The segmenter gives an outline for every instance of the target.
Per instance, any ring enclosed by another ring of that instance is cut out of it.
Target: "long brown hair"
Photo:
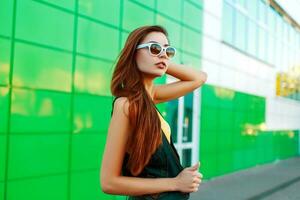
[[[133,130],[128,139],[126,150],[129,154],[129,159],[126,167],[130,170],[131,174],[138,175],[149,161],[151,156],[162,142],[160,118],[159,118],[153,101],[146,91],[143,81],[142,73],[138,68],[135,58],[137,45],[143,40],[148,33],[153,32],[160,32],[167,36],[168,36],[167,32],[162,26],[144,26],[134,30],[129,34],[124,47],[120,54],[115,68],[113,73],[111,85],[111,91],[114,96],[118,97],[120,96],[127,97],[129,102],[129,119]]]

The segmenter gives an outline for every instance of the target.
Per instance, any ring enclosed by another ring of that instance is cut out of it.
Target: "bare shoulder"
[[[113,113],[116,114],[120,115],[119,114],[123,115],[124,113],[128,118],[129,108],[129,101],[127,97],[120,97],[116,99],[114,103]]]

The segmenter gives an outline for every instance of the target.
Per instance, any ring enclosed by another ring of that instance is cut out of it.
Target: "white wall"
[[[208,73],[208,78],[207,83],[255,95],[266,97],[266,125],[268,130],[289,130],[300,129],[300,102],[276,96],[276,87],[275,82],[277,69],[273,66],[268,65],[237,50],[223,43],[221,39],[222,35],[222,20],[221,22],[223,4],[223,0],[204,0],[204,21],[203,56],[202,65],[204,71]]]

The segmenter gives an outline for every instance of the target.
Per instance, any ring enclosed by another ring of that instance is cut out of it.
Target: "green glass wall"
[[[100,199],[117,199],[122,198],[101,193],[99,181],[99,170],[110,117],[112,99],[109,89],[110,80],[114,63],[130,31],[141,25],[154,24],[164,25],[168,30],[171,44],[178,48],[178,56],[174,62],[182,62],[191,64],[199,68],[201,64],[202,26],[202,16],[203,12],[202,1],[169,0],[165,1],[151,0],[146,1],[134,0],[114,0],[110,1],[90,0],[6,0],[0,2],[0,138],[0,199],[11,200],[26,200],[55,199],[59,200]],[[156,80],[157,83],[165,83],[166,76]],[[159,105],[163,110],[165,105]]]
[[[206,179],[261,164],[271,162],[277,159],[283,159],[298,155],[298,134],[300,133],[294,130],[286,131],[266,131],[265,118],[265,98],[244,93],[224,88],[206,84],[202,89],[201,121],[200,142],[200,151],[201,171]]]

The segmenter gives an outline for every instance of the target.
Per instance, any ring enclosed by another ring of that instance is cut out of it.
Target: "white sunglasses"
[[[170,58],[174,57],[176,53],[176,49],[175,48],[170,46],[164,47],[161,44],[157,43],[144,43],[146,44],[142,44],[138,45],[136,49],[146,48],[147,46],[150,55],[154,56],[158,56],[162,54],[165,51],[168,58]]]

